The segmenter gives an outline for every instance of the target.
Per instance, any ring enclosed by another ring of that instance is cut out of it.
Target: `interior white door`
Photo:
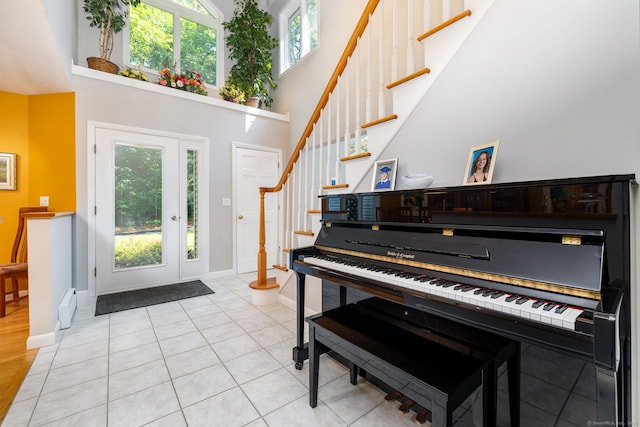
[[[259,229],[260,209],[259,187],[275,187],[279,178],[279,152],[241,147],[235,147],[236,172],[235,176],[236,186],[236,250],[237,270],[238,274],[257,271],[257,255],[259,246]],[[278,195],[273,193],[266,193],[265,198],[265,226],[267,262],[267,269],[275,263],[278,245],[277,240],[278,220]]]
[[[134,132],[96,128],[96,234],[96,294],[104,294],[175,282],[180,280],[180,250],[181,246],[179,168],[180,148],[179,139]]]

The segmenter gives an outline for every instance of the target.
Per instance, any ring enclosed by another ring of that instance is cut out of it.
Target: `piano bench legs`
[[[494,356],[484,352],[482,358],[476,354],[472,356],[444,344],[439,340],[429,339],[368,316],[353,305],[348,305],[307,318],[309,325],[309,402],[311,407],[317,407],[318,395],[319,359],[321,354],[330,350],[345,358],[348,362],[351,384],[356,385],[359,368],[401,393],[419,405],[431,410],[433,427],[451,426],[453,421],[453,411],[481,386],[483,397],[483,420],[485,426],[493,426],[496,422],[497,398],[497,362],[507,361],[510,393],[510,403],[517,397],[516,405],[511,405],[511,418],[513,427],[519,425],[519,393],[511,393],[519,378],[519,346],[514,341]]]

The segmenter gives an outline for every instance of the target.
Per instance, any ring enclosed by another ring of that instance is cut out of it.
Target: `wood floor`
[[[26,343],[29,333],[29,320],[28,297],[22,297],[17,304],[12,302],[7,303],[7,315],[0,319],[0,423],[4,418],[9,407],[36,355],[38,349],[26,351]]]

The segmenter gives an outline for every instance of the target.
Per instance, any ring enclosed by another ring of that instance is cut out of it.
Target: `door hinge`
[[[97,144],[94,144],[94,154],[98,153],[97,152]]]
[[[97,277],[97,267],[94,267],[94,277]]]
[[[97,215],[97,206],[94,206],[94,216]]]

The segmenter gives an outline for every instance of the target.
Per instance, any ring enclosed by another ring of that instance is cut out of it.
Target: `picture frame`
[[[470,149],[467,163],[463,180],[463,185],[469,185],[490,184],[491,182],[495,167],[495,163],[499,145],[499,141],[497,140],[490,143],[476,146],[475,146]],[[479,166],[482,170],[478,170]]]
[[[391,191],[395,189],[395,186],[398,158],[380,161],[376,161],[373,171],[372,178],[371,191],[377,192],[382,191]]]
[[[16,190],[16,153],[0,153],[0,190]]]

